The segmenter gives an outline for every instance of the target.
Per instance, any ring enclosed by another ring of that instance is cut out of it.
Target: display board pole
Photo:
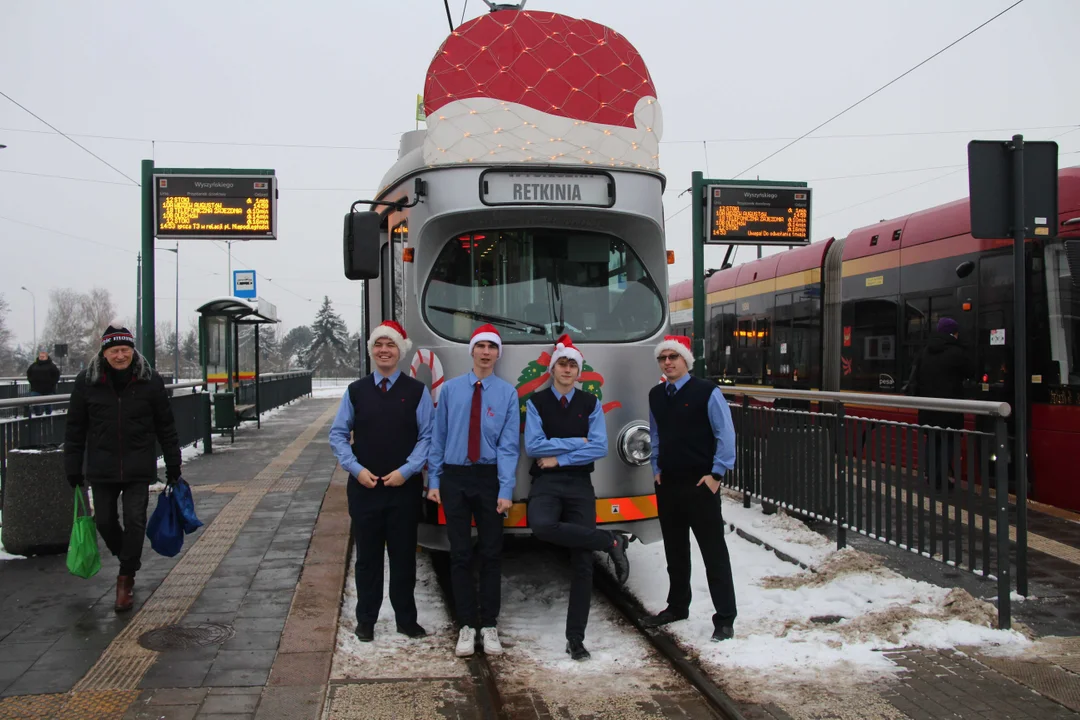
[[[143,159],[141,166],[141,214],[142,263],[141,302],[141,326],[137,330],[140,351],[152,367],[156,364],[155,349],[155,290],[154,213],[154,189],[153,185],[154,161]]]

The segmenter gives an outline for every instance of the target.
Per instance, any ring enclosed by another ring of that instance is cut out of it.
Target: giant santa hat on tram
[[[591,21],[543,11],[510,9],[483,15],[459,26],[442,44],[428,68],[424,94],[427,129],[423,158],[428,165],[476,162],[491,163],[556,163],[658,169],[658,147],[662,132],[662,115],[652,80],[643,59],[627,39],[611,29]]]

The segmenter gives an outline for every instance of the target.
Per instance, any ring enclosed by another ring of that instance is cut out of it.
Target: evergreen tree
[[[4,374],[13,374],[17,372],[15,365],[14,350],[11,345],[12,335],[7,323],[7,315],[9,311],[9,307],[6,300],[2,294],[0,294],[0,371]]]
[[[279,351],[282,358],[283,369],[295,368],[304,366],[302,355],[312,344],[314,340],[314,334],[309,326],[303,325],[291,329],[285,335],[281,342]]]
[[[199,377],[199,362],[198,333],[197,329],[193,327],[181,338],[181,373],[187,377]]]
[[[324,301],[316,316],[311,328],[314,338],[310,346],[304,353],[303,359],[306,366],[315,371],[333,372],[349,369],[349,342],[347,328],[340,316],[333,310],[328,296],[324,296]]]

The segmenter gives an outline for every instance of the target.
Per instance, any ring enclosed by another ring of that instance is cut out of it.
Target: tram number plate
[[[615,200],[614,181],[608,173],[562,173],[501,171],[493,170],[482,174],[480,184],[480,200],[487,205],[553,205],[611,207]]]
[[[1049,400],[1051,405],[1080,405],[1080,391],[1069,387],[1059,387],[1049,389]]]

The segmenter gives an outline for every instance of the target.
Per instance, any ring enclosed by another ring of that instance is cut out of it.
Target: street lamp
[[[23,285],[21,289],[31,294],[33,311],[33,348],[32,348],[35,358],[38,351],[36,340],[36,298],[33,292]]]
[[[179,265],[178,252],[179,244],[177,241],[176,248],[154,248],[158,250],[175,253],[176,259],[176,283],[175,288],[176,296],[174,326],[174,370],[173,383],[179,382],[179,357],[180,353],[179,338]]]

